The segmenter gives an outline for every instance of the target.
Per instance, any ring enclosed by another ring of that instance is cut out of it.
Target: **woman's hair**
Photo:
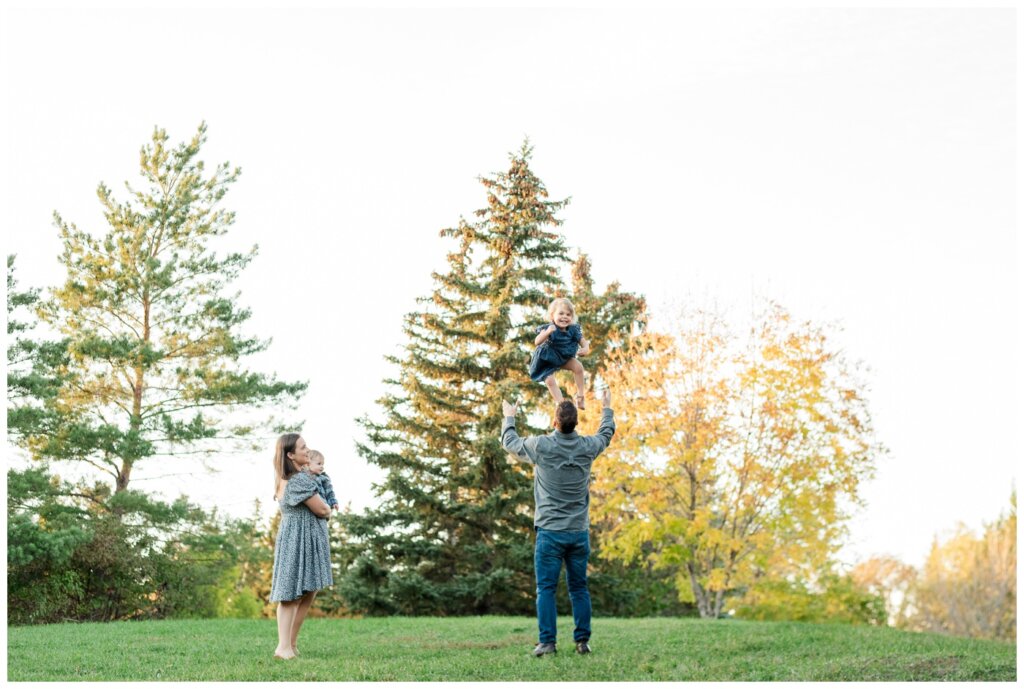
[[[277,440],[274,459],[275,482],[274,496],[276,500],[278,490],[282,481],[286,481],[294,474],[298,471],[291,459],[287,455],[294,452],[297,442],[301,435],[295,432],[282,434]]]
[[[559,306],[563,306],[567,307],[573,318],[573,323],[576,323],[576,312],[574,306],[571,301],[566,298],[555,298],[549,306],[548,312],[549,318],[553,318],[554,312]]]

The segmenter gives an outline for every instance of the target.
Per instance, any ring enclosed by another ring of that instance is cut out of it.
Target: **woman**
[[[298,433],[287,433],[278,438],[274,460],[276,478],[275,495],[282,515],[275,543],[274,564],[270,602],[279,602],[277,613],[279,642],[273,657],[286,660],[297,656],[296,642],[299,630],[318,590],[333,584],[330,562],[327,520],[331,512],[329,506],[319,497],[314,479],[308,474],[301,471],[309,462],[308,447]]]

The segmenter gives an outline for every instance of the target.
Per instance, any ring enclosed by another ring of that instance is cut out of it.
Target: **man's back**
[[[610,390],[604,389],[602,419],[597,435],[580,437],[575,431],[578,420],[577,408],[570,401],[560,401],[555,412],[555,432],[548,435],[521,439],[515,429],[516,406],[503,400],[502,446],[518,460],[535,464],[535,524],[534,563],[537,585],[538,643],[532,654],[538,657],[556,652],[557,618],[555,595],[563,562],[575,626],[573,636],[577,653],[590,653],[591,619],[592,609],[587,580],[587,564],[590,552],[589,529],[589,484],[592,462],[607,446],[615,432]]]
[[[535,464],[534,492],[535,496],[535,527],[556,531],[584,531],[589,529],[589,487],[592,462],[607,446],[615,430],[612,410],[606,407],[602,413],[602,422],[596,435],[582,437],[574,430],[566,434],[556,430],[547,435],[522,439],[517,434],[514,425],[514,417],[506,417],[503,425],[502,438],[503,447],[521,460]]]

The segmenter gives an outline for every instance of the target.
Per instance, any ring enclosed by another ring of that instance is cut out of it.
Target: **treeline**
[[[961,636],[1008,640],[1016,640],[1016,491],[1011,496],[1009,510],[983,526],[979,535],[961,524],[946,540],[935,539],[923,566],[918,569],[891,557],[876,557],[855,565],[850,578],[858,587],[881,597],[885,604],[888,623],[902,629],[946,633]]]
[[[613,388],[619,433],[594,470],[592,594],[602,614],[812,619],[885,624],[893,618],[886,592],[860,575],[839,573],[834,560],[862,485],[885,450],[874,438],[863,379],[856,364],[845,359],[829,328],[795,318],[781,305],[766,302],[748,323],[732,326],[714,309],[687,308],[670,327],[652,330],[645,299],[614,282],[597,292],[588,256],[572,255],[558,229],[567,200],[553,200],[530,166],[531,148],[525,143],[501,171],[482,177],[484,204],[441,234],[451,253],[417,311],[408,314],[377,409],[362,417],[358,455],[384,472],[373,509],[340,514],[331,524],[336,586],[316,599],[320,614],[404,615],[533,614],[531,469],[507,459],[498,441],[502,398],[520,401],[527,433],[546,432],[551,404],[544,387],[530,382],[525,372],[534,333],[555,295],[572,298],[593,350],[583,361],[591,380],[603,379]],[[9,472],[9,622],[168,616],[266,616],[275,525],[225,519],[186,502],[162,503],[129,486],[135,464],[242,443],[263,451],[259,440],[283,427],[266,417],[239,419],[238,410],[277,410],[292,407],[306,385],[247,370],[243,359],[268,343],[240,332],[249,314],[225,289],[257,250],[216,257],[208,245],[235,220],[219,203],[240,172],[224,163],[208,175],[198,155],[206,135],[202,125],[193,140],[172,148],[162,129],[142,151],[140,190],[122,203],[101,183],[98,192],[109,226],[97,237],[57,218],[68,279],[50,292],[19,291],[8,261],[8,424],[10,441],[39,463],[30,470]],[[66,461],[87,464],[101,479],[71,484],[46,471]],[[582,432],[596,425],[596,413],[586,412]]]

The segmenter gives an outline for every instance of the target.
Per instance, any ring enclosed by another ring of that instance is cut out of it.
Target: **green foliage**
[[[67,612],[67,601],[80,599],[84,594],[82,576],[70,564],[76,553],[92,540],[92,531],[82,524],[83,509],[62,503],[60,496],[68,489],[58,481],[48,476],[41,466],[29,470],[8,472],[7,566],[8,620],[14,622],[29,622],[74,619]]]
[[[262,617],[264,602],[260,600],[255,591],[247,585],[240,564],[224,571],[214,591],[216,617],[225,618],[241,618],[250,619]]]
[[[627,565],[620,562],[601,559],[599,552],[592,552],[588,583],[594,611],[602,616],[635,617],[697,616],[696,607],[691,603],[682,603],[676,594],[673,577],[648,566]],[[559,583],[556,595],[557,608],[561,614],[568,614],[572,611],[564,578]]]
[[[551,296],[564,296],[570,298],[576,308],[579,322],[591,345],[591,353],[579,359],[590,375],[591,389],[598,375],[602,375],[610,363],[609,354],[617,350],[622,351],[630,343],[635,332],[645,330],[647,322],[646,301],[642,296],[622,291],[620,282],[612,281],[601,294],[595,293],[590,260],[586,254],[580,254],[573,264],[571,273],[572,293],[556,290]]]
[[[389,357],[399,375],[386,381],[390,390],[378,401],[384,420],[361,419],[368,439],[357,448],[366,461],[383,469],[386,477],[376,490],[381,504],[363,514],[344,514],[333,552],[342,560],[337,585],[343,600],[332,607],[373,614],[457,614],[530,613],[534,605],[532,553],[532,481],[529,469],[507,459],[499,438],[502,398],[520,400],[527,408],[551,405],[545,387],[528,380],[527,365],[537,326],[547,320],[546,309],[553,295],[562,291],[559,272],[570,265],[556,214],[568,201],[549,201],[545,186],[529,167],[530,149],[525,143],[504,172],[481,178],[488,204],[475,213],[478,220],[440,231],[442,237],[456,240],[445,273],[434,273],[434,294],[419,300],[424,310],[406,315],[404,329],[407,339],[403,357]],[[588,291],[580,296],[594,313],[582,314],[603,340],[615,329],[629,332],[643,310],[643,300],[619,293],[615,284],[604,301]],[[593,289],[585,256],[578,263],[577,288]],[[526,425],[526,433],[546,432]]]
[[[9,255],[7,259],[7,333],[8,337],[7,360],[7,426],[8,438],[20,446],[42,428],[51,426],[60,413],[52,406],[61,386],[60,370],[68,364],[67,344],[65,340],[53,341],[43,340],[32,336],[37,322],[36,312],[40,299],[39,289],[19,290],[15,276],[15,256]]]
[[[307,386],[244,369],[242,359],[266,349],[268,342],[239,332],[251,314],[226,289],[257,252],[218,254],[212,248],[234,222],[234,214],[219,205],[240,171],[223,163],[209,175],[198,156],[207,134],[203,124],[191,140],[171,148],[166,132],[158,128],[140,154],[141,187],[128,187],[128,199],[122,202],[102,183],[97,190],[108,226],[102,236],[83,231],[55,216],[61,235],[67,280],[44,300],[37,289],[19,291],[14,274],[14,256],[8,258],[8,439],[36,459],[81,461],[111,476],[111,482],[69,484],[42,467],[9,472],[8,521],[8,618],[11,623],[252,614],[262,612],[263,579],[269,580],[268,547],[249,525],[222,521],[182,499],[167,504],[128,487],[134,464],[154,456],[210,452],[253,435],[270,421],[241,418],[247,411],[286,406]],[[40,321],[61,337],[47,342],[33,335]]]
[[[537,637],[534,621],[521,617],[308,619],[297,640],[303,656],[285,663],[271,658],[276,638],[275,620],[184,620],[99,624],[53,625],[8,630],[8,674],[10,681],[73,681],[444,682],[594,682],[993,681],[1012,682],[1016,677],[1016,649],[1013,643],[958,638],[865,626],[686,619],[594,619],[593,653],[584,657],[571,652],[571,618],[559,618],[560,653],[538,660],[528,655]]]
[[[226,586],[224,598],[229,600],[228,608],[218,608],[218,616],[251,616],[255,608],[252,604],[253,599],[259,603],[258,616],[273,617],[276,612],[276,605],[269,602],[272,579],[275,539],[280,520],[280,512],[275,512],[268,526],[264,527],[260,522],[260,501],[255,500],[252,516],[248,519],[228,522],[232,546],[232,559],[237,569],[237,575],[234,580],[221,586]],[[225,614],[229,608],[231,615]]]
[[[112,494],[108,485],[71,484],[47,473],[45,466],[26,469],[8,471],[8,622],[12,624],[175,617],[258,616],[264,611],[258,590],[246,577],[254,549],[266,557],[266,546],[253,545],[254,528],[244,522],[225,522],[182,499],[167,504],[132,490]]]
[[[140,154],[141,186],[127,185],[128,200],[118,200],[102,182],[97,191],[108,227],[101,236],[80,229],[54,214],[64,247],[61,257],[68,279],[38,306],[39,316],[63,338],[47,372],[57,389],[35,394],[34,417],[15,420],[22,440],[35,457],[86,462],[112,477],[116,492],[126,491],[134,463],[156,455],[221,451],[225,441],[238,442],[271,422],[240,418],[249,410],[280,408],[306,388],[305,384],[278,381],[274,376],[245,370],[240,360],[266,349],[270,342],[240,333],[250,314],[226,288],[257,254],[255,245],[246,252],[218,255],[212,248],[234,222],[234,214],[220,205],[241,171],[224,163],[208,174],[198,155],[207,137],[204,123],[190,141],[170,147],[168,133],[158,128]],[[28,296],[16,303],[30,304]]]
[[[858,624],[887,625],[887,616],[884,597],[860,589],[849,575],[829,574],[821,578],[814,590],[801,581],[765,581],[757,583],[735,602],[736,617],[744,619],[782,621],[821,622],[840,622]]]

